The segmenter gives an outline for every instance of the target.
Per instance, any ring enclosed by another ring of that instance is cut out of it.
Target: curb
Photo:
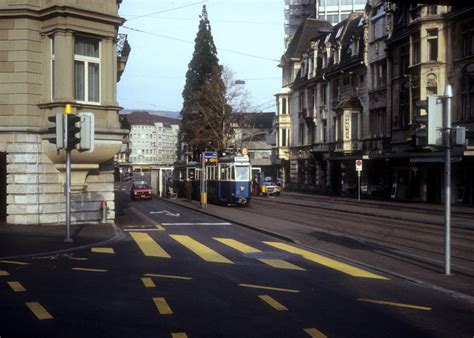
[[[285,241],[297,244],[307,249],[321,253],[327,256],[363,267],[386,274],[387,275],[402,279],[417,285],[435,290],[453,297],[467,302],[474,305],[474,296],[469,295],[464,293],[446,288],[402,274],[391,271],[352,259],[335,254],[322,249],[318,249],[302,243],[294,238],[275,232],[265,229],[239,222],[231,219],[210,214],[201,209],[196,209],[189,206],[179,204],[160,197],[157,198],[160,200],[172,204],[184,207],[184,208],[188,209],[225,220],[231,223],[245,228],[251,230],[284,240]]]
[[[53,255],[71,252],[77,251],[89,248],[96,246],[101,246],[119,241],[125,238],[125,234],[115,223],[111,224],[113,229],[114,233],[113,237],[109,239],[102,241],[94,243],[87,244],[75,247],[68,249],[64,249],[53,251],[44,252],[29,254],[0,257],[0,260],[8,260],[22,258],[29,258],[33,257]]]

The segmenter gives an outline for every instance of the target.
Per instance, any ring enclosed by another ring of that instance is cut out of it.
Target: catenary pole
[[[445,245],[444,249],[445,253],[445,275],[451,275],[451,142],[450,138],[451,130],[451,103],[453,95],[451,85],[448,84],[445,88],[444,98],[443,121],[445,152],[444,180],[445,190]]]

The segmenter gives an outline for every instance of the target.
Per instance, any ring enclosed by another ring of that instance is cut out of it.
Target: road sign
[[[203,152],[203,156],[205,159],[216,158],[217,158],[217,153],[215,152]]]
[[[362,168],[363,161],[361,160],[356,160],[355,163],[356,167],[356,171],[360,171],[364,170]]]

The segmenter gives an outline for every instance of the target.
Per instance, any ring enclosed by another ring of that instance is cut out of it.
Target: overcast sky
[[[128,20],[120,30],[127,35],[132,50],[124,73],[118,86],[118,99],[121,106],[127,109],[139,109],[180,111],[182,107],[182,99],[181,95],[185,82],[185,76],[194,48],[194,40],[197,32],[202,5],[206,5],[220,64],[229,67],[235,74],[235,79],[244,80],[249,91],[252,104],[258,111],[275,111],[274,95],[281,87],[281,73],[277,63],[284,51],[284,0],[210,0],[204,1],[182,0],[171,1],[163,0],[124,0],[120,8],[120,15]],[[256,57],[247,56],[241,54],[249,54]]]

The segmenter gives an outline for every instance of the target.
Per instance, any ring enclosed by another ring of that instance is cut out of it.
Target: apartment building
[[[13,224],[51,224],[64,222],[66,205],[64,193],[65,171],[65,153],[46,140],[51,137],[48,128],[54,126],[47,118],[64,111],[66,104],[72,104],[73,113],[90,112],[95,115],[95,150],[91,152],[72,152],[72,221],[92,223],[101,221],[100,204],[105,200],[109,208],[107,219],[112,223],[115,215],[113,169],[113,158],[121,146],[126,132],[120,128],[118,116],[119,107],[116,95],[116,83],[125,66],[130,48],[123,35],[121,45],[117,48],[118,28],[124,21],[118,13],[121,0],[107,0],[92,2],[88,0],[5,0],[0,3],[0,187],[0,220]]]
[[[277,96],[278,115],[288,109],[289,123],[277,117],[278,125],[291,128],[289,147],[284,147],[278,142],[278,152],[281,157],[289,153],[291,189],[355,196],[358,190],[355,160],[363,160],[361,183],[362,194],[373,197],[416,201],[443,202],[443,149],[420,143],[414,132],[418,127],[414,117],[421,113],[416,107],[416,102],[430,95],[442,95],[447,82],[453,85],[453,126],[463,126],[473,131],[473,65],[474,49],[472,9],[443,6],[419,5],[374,0],[368,2],[363,14],[354,13],[332,28],[330,32],[324,32],[309,19],[297,31],[280,63],[284,88]],[[468,147],[453,147],[453,202],[473,204],[473,140]],[[279,127],[278,141],[282,133]]]
[[[135,168],[142,167],[161,166],[172,166],[177,159],[176,151],[177,151],[178,134],[180,123],[179,119],[164,117],[166,116],[153,115],[144,111],[137,111],[126,115],[122,115],[127,121],[130,127],[129,142],[129,163]]]

